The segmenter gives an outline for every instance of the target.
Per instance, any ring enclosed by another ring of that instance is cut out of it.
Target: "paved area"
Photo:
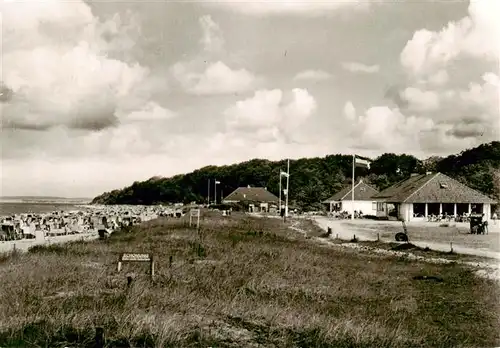
[[[500,246],[498,242],[500,235],[500,228],[497,226],[491,226],[489,235],[466,235],[464,231],[468,228],[466,224],[450,227],[457,230],[456,234],[450,234],[448,239],[446,234],[439,235],[433,232],[434,230],[438,231],[439,226],[422,223],[410,224],[407,227],[415,231],[429,229],[430,233],[414,233],[410,234],[410,240],[412,244],[423,248],[428,247],[434,250],[448,252],[453,246],[453,251],[464,254],[500,259]],[[327,217],[317,216],[313,218],[320,227],[326,231],[330,226],[332,229],[332,238],[337,237],[344,240],[351,240],[355,235],[359,240],[372,241],[376,241],[379,237],[381,241],[390,242],[395,242],[394,236],[396,231],[404,231],[400,222],[396,222],[361,220],[335,220]],[[474,243],[478,240],[483,243]]]
[[[388,250],[375,247],[364,246],[357,243],[343,243],[341,244],[335,243],[330,239],[314,237],[314,240],[322,244],[329,245],[330,247],[339,249],[346,248],[355,249],[366,252],[385,255],[404,256],[410,259],[418,261],[440,264],[447,264],[456,262],[456,261],[440,258],[432,258],[412,254],[412,252]],[[458,261],[457,262],[472,268],[478,276],[498,281],[500,281],[500,263],[493,260],[494,261],[482,262]],[[298,223],[294,223],[290,228],[300,233],[304,234],[307,232],[299,228]]]

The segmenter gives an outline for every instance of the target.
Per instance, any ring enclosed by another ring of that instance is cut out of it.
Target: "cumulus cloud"
[[[351,102],[345,104],[343,115],[352,141],[351,146],[358,149],[385,152],[411,153],[418,156],[427,156],[431,153],[445,155],[466,148],[476,146],[480,143],[498,139],[499,133],[498,117],[496,123],[484,122],[489,117],[484,114],[453,115],[440,118],[426,112],[421,113],[412,112],[408,109],[404,111],[397,107],[393,108],[386,106],[373,106],[360,113],[356,112]]]
[[[287,0],[267,1],[261,0],[249,2],[247,1],[231,0],[211,1],[205,0],[204,3],[208,6],[216,7],[244,14],[257,16],[270,15],[278,15],[282,14],[293,15],[323,16],[328,13],[334,13],[343,9],[352,9],[365,10],[369,4],[369,1],[363,0],[351,0],[337,1],[333,0],[323,1],[291,1]]]
[[[443,69],[441,69],[434,74],[430,76],[429,77],[428,82],[431,84],[435,86],[441,86],[446,84],[449,80],[449,75],[447,71]]]
[[[282,109],[280,105],[283,97],[283,92],[278,89],[273,90],[259,90],[250,98],[236,102],[236,104],[225,111],[230,128],[234,128],[247,129],[253,131],[260,128],[267,128],[280,122]]]
[[[172,118],[177,117],[175,113],[158,105],[156,102],[150,101],[145,105],[143,109],[137,110],[130,113],[125,117],[125,120],[133,122],[156,121],[162,121],[169,120]]]
[[[419,149],[427,150],[425,143],[422,143],[422,137],[426,135],[429,131],[436,129],[436,125],[431,119],[405,115],[397,108],[392,108],[385,106],[375,106],[369,108],[359,115],[354,114],[354,106],[349,103],[346,106],[345,117],[349,120],[349,124],[354,141],[352,145],[354,148],[365,149],[376,149],[380,151],[386,151],[393,152],[397,149],[398,153],[408,151],[412,153]]]
[[[489,72],[482,75],[482,83],[478,83],[474,82],[470,83],[467,90],[461,91],[459,93],[460,99],[465,103],[474,105],[482,109],[486,112],[492,114],[499,114],[499,109],[500,79],[499,75],[492,72]]]
[[[408,108],[419,111],[426,111],[437,110],[440,105],[440,99],[437,93],[433,91],[424,91],[418,88],[412,87],[408,87],[401,92],[402,99],[408,102]]]
[[[192,67],[196,64],[177,63],[172,68],[173,75],[181,85],[186,92],[197,95],[205,95],[228,94],[248,91],[252,89],[257,85],[258,79],[255,75],[245,69],[237,69],[233,70],[221,61],[217,61],[208,65],[203,71],[198,72]]]
[[[259,90],[251,97],[237,102],[224,112],[229,130],[234,131],[261,134],[265,138],[293,137],[298,130],[313,114],[316,111],[317,103],[314,97],[306,90],[297,88],[292,90],[287,96],[281,89],[267,90]]]
[[[225,42],[222,31],[219,25],[208,15],[203,15],[205,16],[200,17],[199,22],[202,32],[202,37],[200,41],[205,51],[212,52],[220,52],[224,47]]]
[[[472,138],[474,139],[483,136],[487,130],[485,124],[479,123],[461,123],[450,126],[452,127],[446,131],[447,135],[452,136],[456,138]]]
[[[124,21],[118,16],[112,17],[116,22],[108,21],[104,22],[94,16],[89,6],[83,2],[52,1],[48,2],[27,2],[10,1],[3,5],[3,38],[2,47],[3,59],[2,70],[3,84],[1,104],[2,124],[3,128],[44,130],[59,126],[88,130],[98,130],[114,126],[119,122],[120,117],[133,110],[141,108],[145,95],[141,96],[136,95],[135,90],[147,91],[150,71],[139,64],[111,58],[111,53],[122,44],[126,45],[130,27],[127,23],[122,31],[120,27]],[[138,103],[131,104],[132,99]]]
[[[321,114],[315,98],[305,89],[263,89],[260,79],[229,52],[221,27],[209,15],[199,18],[198,52],[173,65],[169,76],[152,64],[148,67],[135,62],[135,57],[144,58],[144,62],[156,61],[143,52],[138,52],[137,38],[156,43],[160,40],[141,33],[138,14],[98,16],[82,1],[3,4],[3,79],[0,83],[0,104],[2,116],[2,155],[0,159],[2,188],[12,194],[92,195],[156,175],[167,176],[190,171],[206,164],[222,165],[257,157],[279,159],[289,157],[320,156],[333,151],[347,153],[354,147],[373,150],[375,156],[384,151],[397,152],[447,154],[500,137],[498,107],[498,73],[495,64],[494,8],[484,12],[484,4],[470,4],[468,19],[455,22],[438,31],[422,31],[411,39],[400,58],[408,79],[389,89],[387,95],[397,102],[398,107],[381,105],[364,109],[350,101],[339,107],[344,122],[323,137],[317,132],[313,142],[298,142],[300,136],[309,137],[308,128],[319,123],[310,121]],[[279,2],[212,3],[208,6],[218,6],[253,15],[326,15],[348,5],[346,1],[287,3]],[[179,87],[194,96],[229,95],[223,98],[197,98],[180,95],[176,103],[183,106],[182,115],[172,122],[177,113],[168,110],[164,100],[157,100],[154,96],[165,95],[166,81],[169,77],[169,88]],[[292,84],[327,80],[331,74],[318,70],[299,71]],[[379,66],[352,62],[343,67],[354,72],[377,73]],[[198,113],[201,102],[204,112],[214,117],[196,118],[194,127],[190,115]],[[459,65],[464,56],[474,71],[474,76]],[[230,94],[256,91],[237,100]],[[479,44],[475,52],[471,43]],[[247,52],[237,51],[241,58]]]
[[[379,72],[380,68],[378,65],[366,65],[362,63],[356,62],[344,62],[343,64],[342,62],[342,67],[346,70],[352,72],[366,73],[371,74]]]
[[[482,82],[471,82],[466,86],[462,87],[451,84],[446,84],[436,89],[422,90],[421,86],[398,89],[390,95],[403,113],[414,114],[418,116],[432,119],[435,123],[447,128],[447,135],[452,136],[463,137],[466,133],[470,135],[476,134],[478,143],[495,140],[500,137],[500,112],[499,108],[500,102],[499,98],[500,92],[498,75],[488,71],[481,78]],[[465,129],[474,131],[464,131]]]
[[[407,43],[400,56],[401,64],[411,73],[417,76],[428,75],[434,73],[456,59],[463,57],[470,57],[484,59],[497,64],[500,53],[500,23],[497,18],[500,11],[500,2],[496,1],[479,0],[470,2],[468,10],[469,15],[456,22],[451,22],[439,32],[435,32],[424,29],[419,30],[415,32],[412,39]]]
[[[422,29],[415,32],[400,54],[400,61],[407,74],[407,86],[391,92],[391,96],[403,113],[431,120],[435,123],[435,129],[420,137],[426,149],[433,150],[448,148],[453,152],[469,146],[500,139],[499,77],[498,72],[498,58],[500,54],[500,26],[495,14],[500,12],[499,1],[470,1],[467,16],[457,21],[449,23],[439,31],[433,31]]]
[[[239,93],[255,89],[262,79],[251,72],[243,68],[237,69],[229,67],[226,63],[216,58],[224,56],[223,52],[224,40],[222,31],[220,27],[208,14],[200,18],[199,22],[202,32],[201,44],[202,46],[202,52],[194,59],[178,62],[171,67],[170,71],[172,75],[186,93],[197,95],[217,95]]]
[[[350,101],[348,101],[344,106],[343,110],[343,114],[346,119],[350,121],[354,121],[356,118],[356,110],[352,102]]]
[[[300,72],[295,75],[294,80],[297,81],[321,81],[330,79],[332,77],[331,74],[325,71],[319,70],[305,70]]]
[[[500,79],[498,75],[491,72],[482,75],[483,83],[470,83],[467,89],[457,91],[450,100],[456,104],[458,108],[466,112],[455,119],[455,129],[461,130],[458,132],[452,132],[458,137],[464,137],[467,133],[469,137],[475,134],[478,141],[487,141],[498,140],[500,137]]]

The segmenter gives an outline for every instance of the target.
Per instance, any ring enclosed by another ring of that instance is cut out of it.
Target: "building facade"
[[[223,204],[244,204],[249,212],[268,212],[277,211],[277,207],[279,203],[279,198],[272,193],[267,190],[267,188],[261,187],[251,187],[239,187],[226,197],[222,201]]]
[[[361,212],[365,215],[376,215],[377,209],[377,202],[370,197],[378,193],[378,190],[360,180],[354,187],[354,200],[352,200],[352,186],[346,187],[338,192],[328,199],[322,202],[328,206],[330,212],[342,212],[344,211],[353,214],[354,211]]]
[[[431,215],[436,216],[441,215],[454,216],[476,214],[484,214],[485,219],[491,219],[491,205],[498,202],[478,191],[473,189],[442,173],[428,173],[424,174],[414,174],[409,178],[394,185],[384,190],[373,196],[373,199],[377,201],[377,210],[376,215],[380,217],[386,217],[391,216],[410,221],[426,220]]]

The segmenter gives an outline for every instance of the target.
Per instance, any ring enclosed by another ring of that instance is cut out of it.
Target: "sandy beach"
[[[0,253],[3,253],[12,251],[15,249],[18,251],[28,251],[29,248],[36,245],[57,244],[73,241],[84,240],[94,240],[98,238],[98,234],[95,232],[90,233],[84,233],[71,235],[67,235],[54,237],[47,237],[42,241],[38,241],[34,239],[27,239],[12,241],[8,241],[0,242]]]

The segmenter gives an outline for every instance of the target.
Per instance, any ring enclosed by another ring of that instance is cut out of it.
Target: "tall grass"
[[[29,252],[3,262],[0,267],[0,346],[92,347],[95,327],[104,327],[107,347],[193,347],[197,346],[238,347],[248,346],[285,347],[471,347],[500,345],[498,328],[500,323],[499,287],[491,281],[476,278],[473,273],[456,265],[435,265],[411,262],[402,259],[335,250],[312,243],[303,236],[288,229],[280,220],[251,218],[236,214],[227,219],[211,216],[205,217],[200,232],[177,219],[153,221],[113,235],[108,241],[78,242],[32,248]],[[119,253],[128,252],[153,252],[156,258],[157,273],[154,283],[149,280],[145,263],[125,263],[123,271],[117,275],[116,268]],[[441,276],[444,282],[415,281],[412,277],[420,274]],[[135,281],[127,288],[126,276],[135,273]]]

